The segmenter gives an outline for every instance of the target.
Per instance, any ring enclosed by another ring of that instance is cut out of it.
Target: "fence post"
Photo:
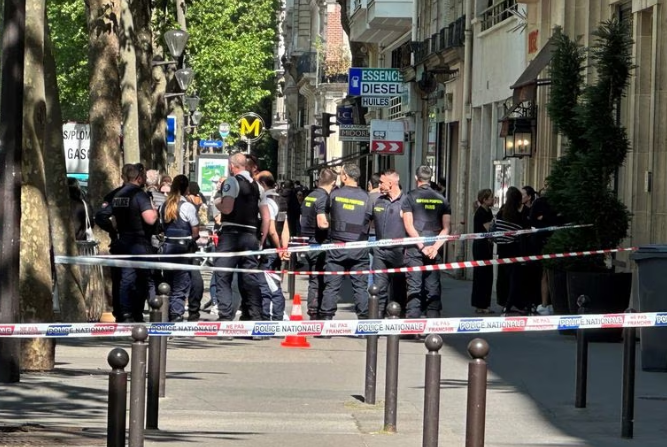
[[[161,337],[154,335],[149,337],[147,388],[146,423],[146,429],[158,429],[159,397],[159,383],[161,360],[160,362]],[[162,301],[162,296],[156,296],[148,300],[150,308],[150,323],[160,322],[162,317],[161,311]]]
[[[386,361],[385,397],[384,420],[384,432],[396,433],[397,411],[398,373],[399,349],[399,334],[387,336]],[[390,302],[387,306],[386,312],[388,315],[388,319],[398,319],[402,308],[398,302]]]
[[[468,352],[472,359],[469,364],[468,381],[466,437],[465,447],[484,447],[485,433],[486,399],[487,389],[487,363],[485,359],[488,355],[490,349],[488,343],[484,340],[480,338],[475,338],[468,345]]]
[[[439,425],[440,390],[441,368],[441,356],[439,352],[443,345],[443,341],[440,335],[434,334],[429,334],[425,340],[425,344],[428,351],[426,355],[425,366],[424,408],[423,425],[423,447],[438,447]]]
[[[366,363],[365,386],[364,402],[371,405],[376,405],[376,399],[377,365],[378,335],[369,335],[365,338],[367,343],[366,350]],[[376,284],[372,284],[368,289],[369,295],[369,319],[374,320],[379,319],[379,299],[378,295],[380,291]]]
[[[160,343],[160,359],[159,382],[159,397],[165,397],[166,373],[167,345],[168,337],[166,336],[159,337]],[[162,300],[161,307],[161,321],[165,322],[169,321],[169,298],[171,291],[170,286],[166,283],[161,283],[157,290],[160,295]]]
[[[126,414],[127,394],[127,373],[124,369],[129,362],[129,356],[126,351],[120,348],[115,348],[109,354],[107,360],[112,369],[109,375],[108,402],[107,433],[107,447],[125,447]]]
[[[588,341],[585,329],[577,329],[577,348],[576,371],[575,394],[575,408],[586,408],[587,400],[587,382],[588,360]],[[590,299],[586,295],[582,295],[577,298],[577,303],[579,307],[578,312],[581,315],[586,314]]]
[[[294,274],[289,274],[287,279],[289,292],[289,299],[293,300],[295,292],[295,278],[296,278]],[[296,263],[297,257],[297,253],[290,253],[288,265],[288,270],[291,272],[295,271],[297,262]]]
[[[624,329],[623,367],[622,394],[622,413],[621,434],[622,438],[633,439],[634,419],[635,381],[636,351],[636,328],[632,327],[628,327]],[[628,309],[625,313],[635,313],[635,309]]]
[[[132,343],[131,362],[130,404],[129,447],[143,447],[144,443],[144,425],[146,397],[146,359],[147,345],[145,342],[148,337],[148,331],[144,325],[136,326],[132,329],[132,337],[135,341]]]

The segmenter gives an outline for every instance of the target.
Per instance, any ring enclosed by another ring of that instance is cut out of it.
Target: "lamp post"
[[[183,100],[184,105],[187,107],[188,112],[185,116],[185,122],[184,129],[185,133],[189,133],[193,129],[197,128],[203,116],[203,113],[197,109],[200,102],[200,97],[196,96],[185,96]],[[183,160],[183,174],[187,174],[189,167],[190,157],[187,157],[185,149],[186,145],[184,143],[182,152]],[[196,145],[194,141],[190,149],[192,154],[192,161],[194,161],[196,156]]]

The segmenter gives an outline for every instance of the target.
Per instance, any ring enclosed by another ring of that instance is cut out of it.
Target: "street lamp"
[[[195,95],[196,96],[189,96],[184,98],[185,105],[187,106],[190,113],[194,113],[198,106],[200,102],[200,98],[199,97]]]
[[[197,127],[199,124],[203,116],[202,112],[200,111],[196,111],[191,114],[191,120],[193,124],[192,128],[193,127]]]
[[[183,30],[170,30],[165,33],[163,37],[168,49],[170,53],[174,59],[179,59],[182,55],[186,45],[189,38],[189,34]]]
[[[502,124],[500,136],[504,138],[505,142],[504,149],[504,158],[522,158],[525,156],[531,157],[533,152],[533,123],[531,118],[521,117],[509,117],[502,121]]]
[[[194,78],[194,71],[190,68],[186,67],[176,71],[174,75],[179,86],[181,90],[186,91],[189,86],[192,82]]]

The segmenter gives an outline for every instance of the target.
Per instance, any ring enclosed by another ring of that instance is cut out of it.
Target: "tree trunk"
[[[19,286],[19,294],[21,298],[21,319],[23,323],[53,322],[52,266],[51,261],[49,229],[44,215],[48,208],[45,193],[45,174],[43,153],[46,125],[46,108],[43,61],[44,57],[44,32],[45,0],[28,0],[26,4],[26,48],[24,66],[25,73],[24,86],[24,119],[22,178],[21,205],[22,203]],[[54,368],[55,354],[53,339],[35,338],[22,341],[22,370],[50,370]]]
[[[91,138],[89,155],[90,159],[89,196],[93,208],[97,209],[101,205],[104,195],[121,184],[121,158],[120,141],[121,119],[121,96],[118,63],[119,51],[118,28],[118,18],[120,14],[120,3],[108,0],[88,0],[89,57],[90,79],[90,114]],[[96,227],[95,233],[96,239],[100,241],[100,253],[108,252],[109,237],[107,233]],[[106,292],[107,303],[111,303],[110,294],[110,275],[105,275],[107,282]],[[106,297],[98,297],[100,301]]]
[[[161,169],[163,167],[157,165],[152,146],[153,127],[152,84],[152,69],[153,53],[152,49],[153,37],[151,24],[152,6],[152,0],[135,0],[130,3],[131,13],[134,19],[135,32],[135,39],[134,44],[136,56],[138,113],[139,117],[139,138],[140,160],[149,168]]]
[[[137,64],[134,42],[135,31],[132,14],[127,0],[121,0],[120,32],[119,36],[120,52],[121,90],[121,101],[123,117],[122,123],[123,135],[123,147],[124,163],[140,163],[138,111],[137,98]]]
[[[45,171],[46,197],[49,208],[49,227],[55,255],[73,256],[78,254],[74,230],[71,224],[71,213],[62,135],[62,116],[59,97],[56,67],[47,19],[44,19],[45,33],[44,74],[46,113],[44,159],[49,161],[49,169]],[[90,313],[91,307],[87,308],[85,300],[81,269],[77,265],[56,264],[55,268],[60,306],[61,319],[68,322],[86,321],[95,319],[95,315]]]
[[[166,168],[167,162],[166,125],[167,106],[164,96],[166,92],[167,82],[164,66],[156,66],[151,69],[152,80],[151,109],[151,114],[153,118],[151,136],[151,151],[154,158],[154,168],[164,172]],[[156,60],[165,60],[164,49],[156,39],[152,48],[153,55]]]

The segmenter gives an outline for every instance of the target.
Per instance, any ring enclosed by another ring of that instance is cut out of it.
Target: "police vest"
[[[235,176],[239,185],[239,193],[234,202],[234,206],[231,213],[223,217],[223,221],[233,224],[259,228],[259,203],[260,195],[259,188],[256,182],[251,182],[244,176],[239,174]]]
[[[113,216],[115,218],[117,230],[120,235],[146,236],[151,234],[150,226],[146,225],[141,215],[141,211],[136,203],[134,199],[136,195],[143,192],[141,188],[135,185],[130,184],[122,187],[115,195],[111,203]]]
[[[442,217],[445,213],[447,206],[446,199],[440,194],[427,186],[421,186],[409,192],[412,198],[413,204],[412,210],[414,227],[420,235],[424,236],[437,235],[442,229]]]
[[[330,198],[330,208],[331,228],[330,235],[332,240],[347,242],[367,240],[368,236],[369,218],[367,214],[368,203],[370,199],[367,193],[358,187],[353,187],[345,186],[332,192]]]
[[[392,202],[388,195],[382,195],[376,201],[373,208],[373,214],[375,230],[377,239],[393,239],[406,237],[406,233],[403,221],[401,215],[401,211],[405,196],[403,194],[396,200]]]
[[[169,222],[165,221],[166,202],[160,207],[160,217],[164,231],[165,238],[176,237],[180,238],[185,237],[190,237],[192,234],[192,228],[189,222],[181,218],[180,213],[181,206],[184,202],[179,202],[177,212],[177,218]]]
[[[322,200],[326,203],[329,194],[323,189],[318,187],[309,194],[304,200],[301,206],[301,217],[300,221],[301,229],[301,235],[315,240],[316,242],[321,243],[327,239],[328,235],[328,230],[318,228],[317,221],[317,212],[315,204],[317,201]]]

